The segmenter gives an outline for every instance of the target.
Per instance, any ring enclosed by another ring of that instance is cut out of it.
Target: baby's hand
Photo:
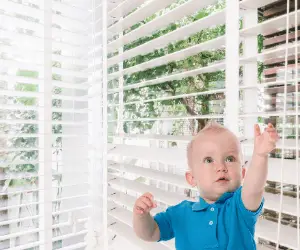
[[[268,154],[269,153],[276,148],[276,142],[278,141],[279,137],[275,129],[272,124],[269,123],[268,126],[262,134],[261,134],[259,126],[256,123],[254,130],[255,137],[254,144],[254,153],[260,156],[267,156]]]
[[[153,208],[157,207],[157,205],[154,201],[153,199],[153,195],[150,193],[146,193],[144,194],[136,200],[133,211],[136,214],[145,214],[150,212]]]

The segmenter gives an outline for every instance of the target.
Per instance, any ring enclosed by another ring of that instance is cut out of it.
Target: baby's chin
[[[240,186],[241,184],[238,182],[233,185],[232,183],[228,183],[228,185],[219,185],[208,188],[208,190],[199,188],[198,187],[200,194],[206,196],[207,199],[214,201],[218,200],[223,194],[229,192],[233,192],[237,190]]]
[[[217,187],[216,186],[215,192],[216,190],[216,195],[220,196],[224,194],[225,193],[229,192],[233,192],[237,190],[240,186],[241,185],[222,185]]]

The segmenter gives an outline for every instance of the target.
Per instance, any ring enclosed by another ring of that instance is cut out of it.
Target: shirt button
[[[211,221],[210,220],[209,225],[213,225],[213,221]]]
[[[212,208],[209,210],[213,212],[214,210],[213,206]]]

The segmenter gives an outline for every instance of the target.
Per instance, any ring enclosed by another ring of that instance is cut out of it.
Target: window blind
[[[265,210],[257,225],[256,238],[258,249],[299,249],[299,188],[298,55],[298,10],[297,1],[278,1],[274,0],[262,1],[251,0],[235,1],[167,1],[163,3],[153,0],[144,2],[138,6],[133,4],[131,9],[114,20],[107,28],[107,64],[108,158],[106,163],[108,168],[108,204],[108,227],[110,244],[128,241],[138,249],[175,249],[174,241],[153,244],[140,241],[134,234],[132,228],[132,209],[136,198],[145,192],[152,192],[158,203],[158,208],[153,210],[153,214],[164,210],[168,206],[173,205],[184,199],[195,199],[198,190],[191,189],[185,182],[184,173],[187,167],[185,153],[187,144],[194,134],[204,126],[208,119],[213,119],[227,126],[240,137],[246,161],[251,157],[253,145],[253,125],[258,122],[263,128],[266,123],[271,122],[276,126],[281,138],[274,153],[270,154],[269,172],[265,196]],[[123,1],[129,9],[131,1]]]
[[[91,32],[91,21],[92,5],[84,1],[72,1],[2,0],[0,6],[0,125],[0,163],[0,197],[1,201],[0,238],[0,249],[84,249],[88,243],[84,239],[88,230],[85,225],[89,217],[91,205],[89,198],[90,183],[88,153],[88,123],[89,111],[88,102],[89,98],[88,91],[91,86],[88,82],[90,62],[88,52],[92,50],[92,37],[96,35]]]
[[[266,200],[264,213],[257,226],[256,236],[258,249],[299,249],[299,179],[298,20],[298,2],[286,0],[200,1],[189,0],[141,1],[130,0],[116,1],[74,1],[2,0],[0,8],[0,144],[1,220],[0,249],[105,249],[109,247],[115,249],[126,246],[137,249],[175,249],[174,240],[154,245],[138,240],[132,230],[132,208],[137,197],[148,190],[153,193],[159,205],[153,212],[155,214],[184,199],[195,199],[197,192],[186,184],[183,176],[187,166],[185,158],[186,145],[210,118],[227,126],[240,137],[246,161],[251,156],[253,144],[252,125],[257,122],[263,127],[267,122],[273,122],[281,136],[276,150],[270,156],[270,167],[265,196]]]

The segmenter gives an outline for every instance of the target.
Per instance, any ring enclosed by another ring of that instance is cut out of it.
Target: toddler
[[[189,169],[185,176],[188,183],[199,190],[200,196],[198,202],[184,201],[174,206],[169,207],[165,212],[159,213],[152,217],[149,211],[157,206],[152,194],[147,193],[138,198],[134,207],[133,227],[138,237],[146,241],[166,241],[175,237],[176,250],[202,250],[206,249],[239,250],[256,250],[255,240],[254,242],[255,225],[262,210],[264,201],[263,196],[268,170],[268,155],[276,146],[278,134],[270,123],[262,134],[258,125],[254,126],[254,148],[252,160],[245,176],[245,169],[242,165],[242,154],[239,140],[234,134],[224,127],[216,123],[209,123],[189,144],[187,150],[188,165]],[[243,179],[243,187],[241,185]]]

